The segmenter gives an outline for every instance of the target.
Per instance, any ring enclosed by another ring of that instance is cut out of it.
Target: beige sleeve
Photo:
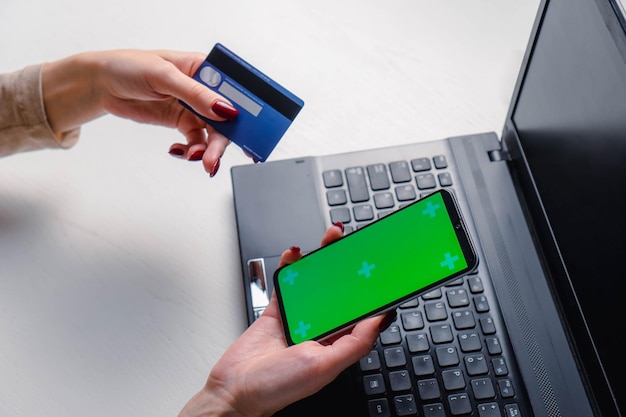
[[[6,74],[0,74],[0,157],[15,153],[47,148],[68,148],[73,146],[79,138],[80,129],[75,129],[58,136],[53,133],[47,120],[43,101],[41,75],[42,65],[33,65],[18,71]]]

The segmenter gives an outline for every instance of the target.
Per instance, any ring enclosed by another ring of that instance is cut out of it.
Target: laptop
[[[477,248],[479,264],[476,272],[422,295],[398,308],[396,321],[381,334],[372,352],[318,393],[278,412],[282,416],[507,416],[626,416],[626,350],[620,342],[626,327],[622,308],[626,254],[626,25],[619,0],[544,0],[540,7],[503,130],[473,134],[404,145],[332,155],[298,158],[232,167],[231,173],[249,324],[262,312],[272,290],[271,279],[281,252],[295,243],[306,253],[317,248],[324,230],[336,221],[343,221],[347,233],[439,188],[450,189],[456,197]],[[398,243],[410,244],[408,236],[398,236]]]

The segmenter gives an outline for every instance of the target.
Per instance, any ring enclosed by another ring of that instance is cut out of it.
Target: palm
[[[263,409],[271,414],[298,400],[313,394],[336,378],[339,373],[369,352],[378,334],[382,317],[376,317],[362,321],[351,332],[326,345],[311,341],[287,347],[283,331],[276,297],[274,294],[263,314],[232,344],[212,370],[207,385],[214,384],[227,390],[236,401],[240,412],[245,415],[254,415]],[[339,229],[332,227],[327,230],[322,241],[322,246],[342,236]],[[290,251],[285,251],[281,258],[281,265],[294,262],[298,258]]]

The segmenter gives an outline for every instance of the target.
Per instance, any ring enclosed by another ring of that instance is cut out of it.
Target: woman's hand
[[[270,416],[290,404],[313,394],[335,379],[345,369],[370,352],[383,325],[385,316],[378,316],[366,319],[358,323],[351,332],[343,335],[327,345],[311,341],[291,346],[286,343],[275,293],[264,312],[227,350],[211,371],[205,387],[191,399],[180,413],[179,417],[218,416]],[[332,225],[325,233],[322,240],[322,246],[340,238],[343,233],[342,228]],[[280,265],[292,263],[302,256],[299,249],[295,247],[282,253]]]
[[[228,100],[191,78],[206,57],[200,53],[168,51],[118,50],[114,51],[89,52],[76,55],[44,65],[42,75],[44,102],[49,123],[56,135],[78,127],[88,121],[108,113],[143,123],[155,124],[178,129],[186,138],[186,143],[174,143],[169,151],[172,155],[190,160],[202,160],[205,169],[212,177],[216,173],[229,140],[181,105],[179,99],[187,103],[199,113],[210,119],[221,121],[233,119],[239,114]]]

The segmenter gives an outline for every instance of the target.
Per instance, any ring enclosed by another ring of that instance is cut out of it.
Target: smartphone
[[[453,194],[445,190],[440,190],[367,225],[326,246],[309,253],[296,262],[279,268],[273,278],[286,339],[290,345],[310,340],[322,341],[350,328],[362,319],[394,308],[414,297],[448,281],[474,270],[478,262],[475,250]]]

